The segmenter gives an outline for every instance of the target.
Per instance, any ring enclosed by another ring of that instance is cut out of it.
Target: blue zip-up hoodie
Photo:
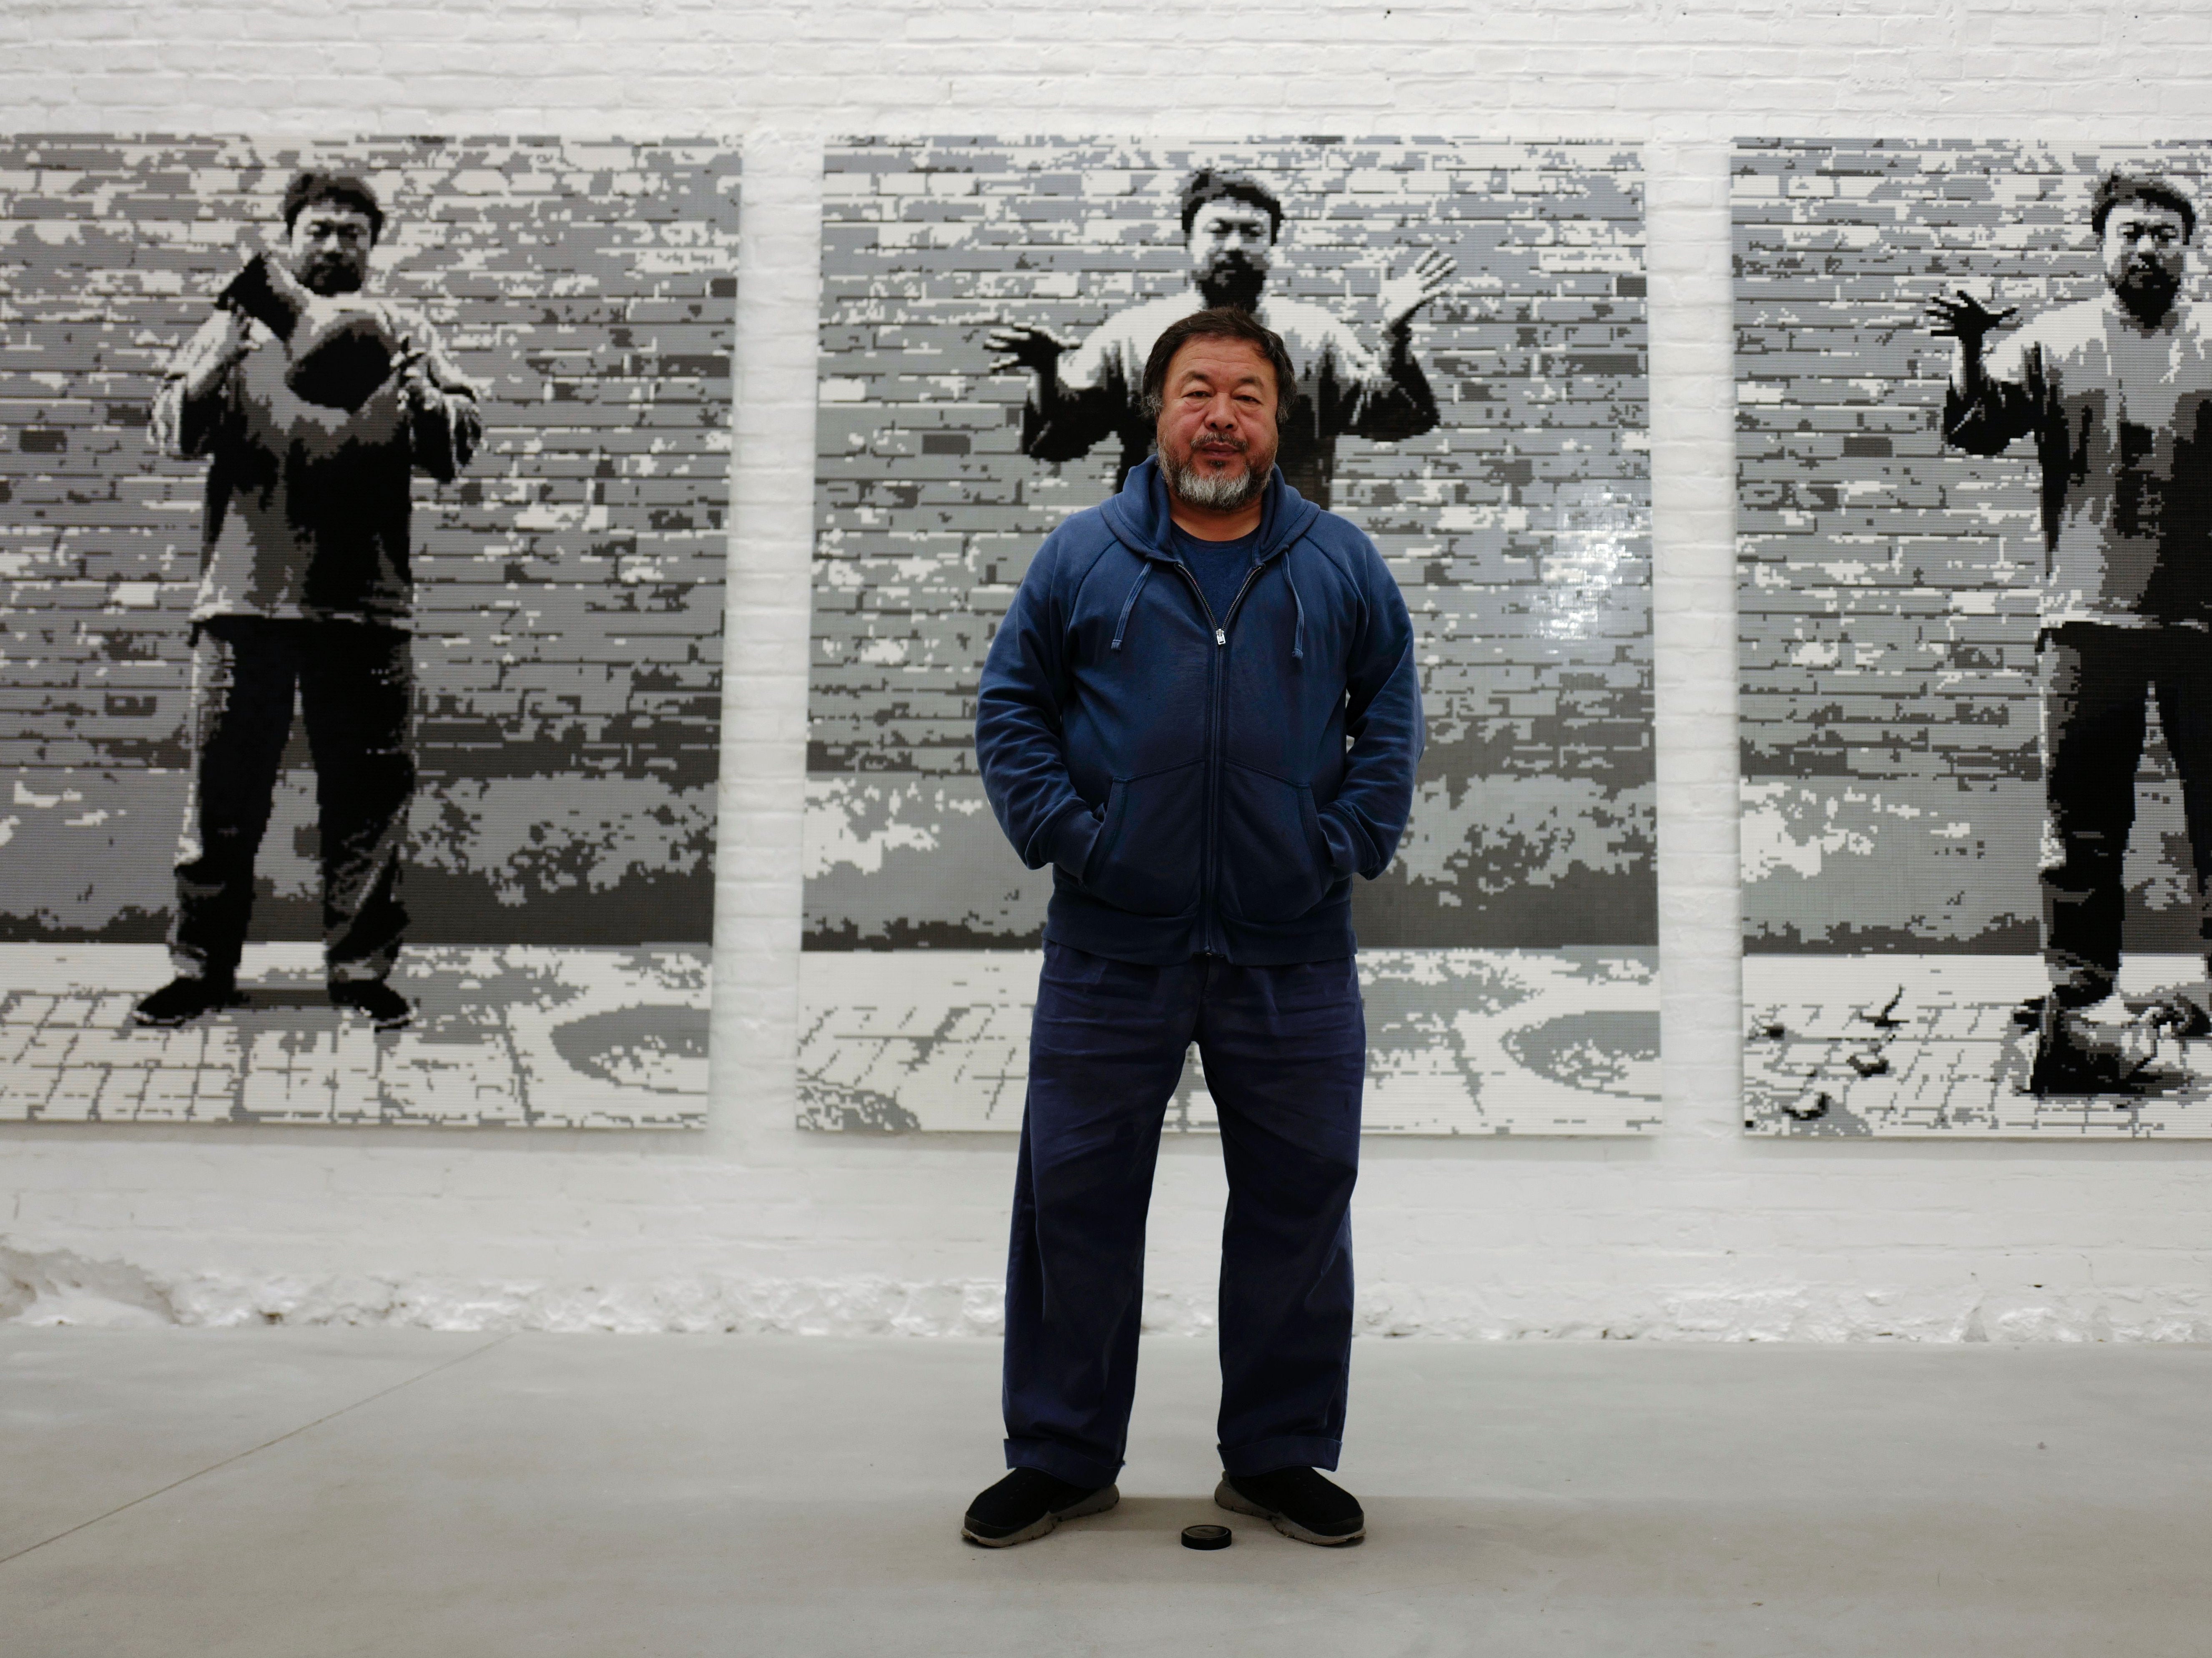
[[[1226,615],[1212,615],[1194,574],[1173,551],[1167,491],[1155,458],[1133,470],[1120,494],[1058,527],[1039,550],[988,652],[977,701],[976,754],[998,822],[1028,867],[1056,865],[1046,938],[1123,962],[1164,965],[1209,952],[1242,964],[1272,965],[1332,959],[1352,954],[1351,876],[1380,874],[1405,827],[1424,736],[1411,622],[1400,590],[1374,546],[1354,525],[1305,501],[1273,472],[1252,565]]]

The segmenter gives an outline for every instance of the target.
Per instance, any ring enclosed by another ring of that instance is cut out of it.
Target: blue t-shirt
[[[1218,628],[1226,623],[1230,610],[1249,571],[1261,531],[1258,530],[1235,540],[1214,541],[1195,537],[1177,525],[1170,526],[1174,549],[1195,576]]]

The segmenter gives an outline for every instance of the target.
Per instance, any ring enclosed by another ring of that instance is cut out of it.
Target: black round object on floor
[[[1218,1550],[1231,1546],[1233,1533],[1229,1527],[1215,1524],[1198,1524],[1184,1527],[1181,1533],[1181,1540],[1183,1547],[1199,1550]]]

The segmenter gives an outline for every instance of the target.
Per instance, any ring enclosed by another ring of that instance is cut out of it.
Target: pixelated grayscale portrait
[[[1429,739],[1408,829],[1386,875],[1353,896],[1371,1057],[1364,1119],[1370,1131],[1427,1134],[1629,1133],[1651,1127],[1659,1111],[1643,211],[1639,159],[1632,146],[1315,139],[1231,145],[946,138],[846,142],[826,155],[817,554],[814,567],[800,1079],[802,1124],[826,1130],[1017,1130],[1050,871],[1025,872],[988,807],[972,750],[975,689],[991,636],[1042,538],[1067,515],[1103,501],[1151,443],[1133,388],[1164,323],[1206,303],[1245,303],[1285,338],[1299,377],[1279,459],[1288,481],[1370,533],[1401,584],[1416,626]],[[1213,1113],[1194,1055],[1169,1116],[1171,1129],[1212,1129]]]
[[[2212,1135],[2212,1001],[2208,1001],[2206,877],[2211,849],[2212,710],[2212,309],[2200,212],[2212,145],[1741,142],[1733,184],[1737,292],[1741,803],[1747,1130],[1766,1134],[2109,1138]]]
[[[680,1127],[703,1121],[738,167],[728,144],[416,138],[304,143],[242,137],[0,137],[0,1118],[58,1121]]]

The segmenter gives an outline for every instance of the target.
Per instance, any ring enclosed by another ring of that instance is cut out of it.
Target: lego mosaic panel
[[[1167,317],[1247,283],[1261,318],[1311,349],[1316,416],[1280,457],[1290,481],[1370,534],[1402,586],[1418,631],[1429,738],[1408,831],[1389,872],[1354,892],[1374,1046],[1368,1126],[1421,1133],[1637,1133],[1656,1119],[1657,1050],[1643,199],[1638,154],[1626,145],[1315,140],[1226,145],[945,138],[850,141],[828,151],[809,744],[801,1122],[829,1129],[1016,1128],[1049,872],[1024,872],[988,811],[971,746],[975,689],[994,629],[1047,532],[1107,495],[1149,443],[1125,383]],[[1202,170],[1242,174],[1280,209],[1239,270],[1182,214],[1186,189]],[[1194,1062],[1171,1119],[1189,1128],[1211,1121]],[[1410,349],[1393,355],[1385,325],[1410,315]],[[1363,379],[1359,396],[1334,394],[1330,375]]]
[[[2200,1136],[2212,1129],[2212,1019],[2204,972],[2204,873],[2212,848],[2212,343],[2197,223],[2212,145],[2096,146],[1970,142],[1839,142],[1741,141],[1734,161],[1743,914],[1747,963],[1746,1128],[1772,1134]]]
[[[0,1118],[678,1126],[702,1121],[723,606],[739,162],[728,143],[399,137],[312,144],[240,137],[0,137]]]

